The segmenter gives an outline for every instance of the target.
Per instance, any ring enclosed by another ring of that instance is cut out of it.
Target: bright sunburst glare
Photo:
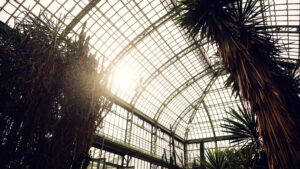
[[[122,90],[124,91],[132,89],[136,89],[139,87],[141,80],[141,75],[139,74],[135,71],[128,67],[123,67],[120,69],[116,68],[113,73],[112,81],[113,87],[114,88],[118,90]]]

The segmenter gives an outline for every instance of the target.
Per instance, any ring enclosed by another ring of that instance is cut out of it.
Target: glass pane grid
[[[158,113],[162,113],[159,117],[158,122],[165,127],[176,126],[175,133],[185,139],[194,139],[214,137],[213,130],[217,137],[225,135],[220,126],[223,118],[227,116],[224,112],[231,107],[235,109],[240,103],[239,99],[234,97],[230,88],[224,88],[225,76],[219,77],[209,90],[204,100],[207,110],[202,105],[194,114],[194,109],[189,108],[199,99],[211,79],[211,75],[206,76],[189,83],[185,83],[194,78],[209,65],[219,61],[216,45],[208,43],[199,47],[193,46],[182,30],[170,19],[157,26],[155,22],[167,14],[173,6],[171,1],[164,1],[136,0],[124,1],[113,0],[109,1],[101,1],[86,14],[73,29],[68,36],[74,38],[81,30],[83,22],[87,23],[86,29],[90,38],[91,51],[96,52],[98,57],[106,60],[105,66],[112,64],[114,71],[119,71],[131,69],[136,76],[128,87],[123,89],[125,83],[114,84],[111,92],[118,97],[151,118],[157,117]],[[272,1],[262,1],[267,8],[263,24],[274,40],[278,40],[278,45],[282,45],[282,52],[277,58],[294,62],[299,60],[299,40],[300,4],[298,0],[274,0]],[[86,0],[80,1],[56,0],[48,1],[44,0],[36,1],[25,0],[27,1],[0,1],[0,20],[7,23],[13,28],[16,18],[22,22],[26,16],[24,11],[29,11],[30,15],[44,14],[53,20],[66,26],[92,1]],[[129,123],[136,132],[131,133],[130,145],[140,148],[149,153],[151,148],[151,124],[138,120],[128,121],[128,111],[118,106],[114,106],[114,110],[104,119],[103,127],[97,131],[110,137],[125,142],[126,127]],[[157,155],[161,156],[164,148],[170,155],[170,138],[166,133],[158,138]],[[217,143],[223,148],[231,145],[225,141]],[[168,98],[174,94],[179,89],[179,93],[167,103]],[[214,143],[208,143],[204,146],[213,148]],[[144,88],[141,92],[136,87],[140,85]],[[115,58],[119,59],[117,63],[111,63]],[[142,162],[142,166],[148,166],[148,163]],[[180,87],[184,84],[189,86],[185,88]],[[166,103],[165,108],[161,106]]]
[[[205,138],[213,137],[212,127],[208,116],[207,113],[203,107],[202,105],[196,112],[195,115],[194,119],[191,120],[193,120],[191,123],[191,127],[188,126],[189,130],[187,139],[190,140],[192,139]]]

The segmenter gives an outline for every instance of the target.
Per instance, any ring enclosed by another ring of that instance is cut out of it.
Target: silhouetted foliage
[[[224,132],[228,133],[231,143],[236,143],[236,145],[240,145],[257,147],[259,150],[260,146],[260,140],[259,136],[258,129],[257,119],[254,114],[242,107],[238,107],[239,111],[232,109],[231,110],[226,112],[228,115],[228,117],[223,119],[224,123],[220,125],[222,126],[220,127],[224,128]]]
[[[229,116],[223,120],[224,122],[221,126],[225,132],[229,134],[228,139],[230,139],[230,142],[234,144],[234,146],[240,147],[237,152],[237,157],[239,158],[234,158],[231,163],[232,167],[230,168],[236,168],[240,165],[245,167],[243,168],[260,168],[267,169],[268,165],[265,152],[264,153],[263,148],[261,142],[261,137],[259,136],[257,119],[255,115],[243,106],[242,107],[238,107],[239,111],[232,109],[226,112]]]
[[[84,27],[77,40],[73,40],[59,36],[61,32],[61,25],[55,23],[43,16],[27,19],[15,28],[11,28],[0,22],[0,128],[0,168],[6,169],[18,169],[22,168],[31,169],[39,169],[43,168],[56,169],[72,168],[73,169],[86,168],[89,161],[89,156],[88,152],[91,145],[96,128],[101,123],[104,116],[111,107],[111,102],[103,96],[103,89],[100,84],[105,87],[105,80],[102,67],[98,65],[95,55],[89,54],[89,50],[88,46],[89,38],[85,38]]]

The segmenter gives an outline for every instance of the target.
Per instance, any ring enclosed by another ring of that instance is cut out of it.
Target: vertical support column
[[[122,159],[121,166],[124,167],[124,165],[125,155],[122,155]]]
[[[297,30],[299,33],[298,46],[298,59],[300,59],[300,18],[299,21],[299,25],[297,29]]]
[[[128,157],[124,159],[126,159],[126,167],[128,167],[132,158],[132,156],[127,156],[129,155],[125,156]]]
[[[172,158],[173,156],[173,163],[170,164],[173,165],[177,166],[176,155],[175,142],[174,135],[175,135],[174,131],[172,131],[172,128],[171,126],[170,128],[172,132],[171,134],[171,136],[170,140],[171,138],[170,142],[171,140],[170,145],[171,147],[170,152],[172,152],[171,155]]]
[[[188,166],[188,158],[187,147],[187,143],[184,143],[184,168],[187,168]]]
[[[262,9],[265,9],[265,5],[263,1],[262,0],[258,1],[260,2],[260,5],[262,17],[264,26],[266,26],[266,20],[265,11]]]
[[[151,154],[156,154],[157,139],[157,128],[156,126],[152,126],[151,131]],[[151,167],[151,169],[157,165],[151,163],[150,169]]]
[[[203,169],[204,169],[204,167],[202,161],[206,160],[205,159],[205,154],[204,149],[205,151],[204,143],[202,140],[200,143],[200,168]]]
[[[157,127],[156,126],[152,126],[152,130],[151,141],[151,152],[152,154],[156,154],[157,139]]]
[[[133,113],[129,111],[127,111],[126,130],[125,134],[125,138],[124,142],[128,144],[130,144],[131,138],[132,123],[133,117]]]
[[[102,158],[102,154],[105,141],[105,137],[103,137],[103,138],[100,151],[99,152],[99,158]]]

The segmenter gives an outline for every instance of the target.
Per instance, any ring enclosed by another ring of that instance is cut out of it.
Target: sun
[[[139,80],[139,76],[137,72],[134,71],[128,67],[123,67],[119,69],[117,68],[113,71],[112,82],[113,87],[116,88],[118,89],[116,90],[122,90],[124,91],[132,89],[136,89],[136,88],[138,85]]]

